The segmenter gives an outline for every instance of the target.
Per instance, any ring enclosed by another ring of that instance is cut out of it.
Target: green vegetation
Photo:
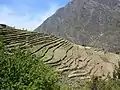
[[[92,81],[87,82],[84,86],[76,87],[78,88],[72,87],[71,87],[68,85],[65,86],[65,85],[61,87],[62,89],[60,90],[120,90],[120,79],[113,79],[109,78],[109,80],[104,81],[106,80],[98,80],[92,79]]]
[[[45,64],[44,64],[43,60],[41,60],[37,57],[35,55],[31,55],[30,52],[27,52],[23,50],[18,49],[11,52],[6,48],[3,42],[3,40],[0,40],[0,90],[120,90],[120,68],[117,69],[117,74],[116,72],[113,79],[109,78],[109,80],[102,80],[98,78],[94,78],[90,81],[85,84],[85,86],[81,86],[78,88],[72,87],[69,85],[65,85],[61,83],[59,83],[59,77],[58,73],[53,70],[52,68]],[[98,89],[95,89],[96,88]]]
[[[55,90],[59,88],[58,83],[57,85],[58,78],[58,74],[51,68],[43,63],[43,61],[39,59],[34,55],[30,55],[28,51],[27,54],[25,51],[18,49],[10,53],[8,51],[4,46],[2,42],[0,42],[0,90]]]

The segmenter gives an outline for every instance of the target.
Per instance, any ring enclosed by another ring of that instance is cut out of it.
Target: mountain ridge
[[[90,46],[103,49],[107,51],[116,52],[120,52],[120,45],[119,47],[120,41],[120,1],[118,0],[78,0],[73,0],[63,7],[57,10],[55,14],[54,14],[46,20],[44,21],[42,25],[35,29],[35,31],[47,33],[54,34],[58,36],[63,37],[68,40],[76,44]]]

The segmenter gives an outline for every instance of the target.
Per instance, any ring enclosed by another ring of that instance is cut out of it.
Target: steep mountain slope
[[[72,0],[72,1],[68,3],[65,7],[59,9],[54,15],[50,17],[41,25],[37,28],[34,30],[46,33],[50,33],[63,37],[68,40],[73,42],[74,43],[82,45],[92,46],[114,52],[120,52],[120,0]]]
[[[118,61],[120,61],[120,55],[119,55],[112,53],[101,51],[97,51],[97,49],[89,47],[85,47],[78,45],[76,45],[68,41],[63,39],[64,38],[59,38],[53,35],[44,34],[42,33],[32,32],[28,32],[23,30],[15,29],[7,29],[2,28],[1,30],[0,28],[0,37],[4,37],[5,40],[4,41],[6,45],[6,47],[10,50],[12,50],[19,47],[20,48],[26,50],[30,50],[31,52],[31,54],[36,54],[39,58],[45,60],[43,61],[56,69],[56,71],[57,71],[61,73],[61,82],[66,83],[68,83],[72,85],[78,85],[78,83],[83,82],[81,81],[87,79],[91,78],[91,75],[97,76],[101,76],[103,78],[107,78],[107,77],[109,74],[112,78],[113,76],[114,69],[118,67]]]

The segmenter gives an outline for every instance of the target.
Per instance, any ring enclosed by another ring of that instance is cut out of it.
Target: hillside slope
[[[35,31],[40,32],[55,34],[55,35],[63,37],[68,40],[71,41],[76,44],[91,46],[107,50],[108,51],[116,52],[120,52],[120,0],[73,0],[70,2],[64,7],[57,10],[55,14],[50,17],[46,20],[45,19],[44,23],[37,28],[36,27]]]
[[[6,45],[6,47],[10,50],[12,50],[19,47],[20,48],[26,50],[30,50],[31,52],[31,54],[35,54],[36,55],[41,59],[43,59],[46,64],[48,64],[56,69],[56,71],[60,72],[61,74],[61,81],[64,83],[68,83],[74,85],[78,85],[78,81],[80,83],[81,80],[90,79],[91,77],[91,75],[98,76],[102,76],[102,78],[107,78],[108,75],[113,76],[113,73],[116,67],[118,67],[118,61],[120,61],[120,55],[119,55],[112,53],[102,51],[98,51],[97,49],[89,47],[85,47],[78,45],[76,45],[68,41],[63,39],[64,38],[59,38],[53,35],[43,34],[45,33],[30,32],[22,30],[16,29],[8,29],[2,28],[4,29],[0,29],[0,37],[4,37],[4,41]]]

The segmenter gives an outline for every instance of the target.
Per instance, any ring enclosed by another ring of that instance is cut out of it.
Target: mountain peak
[[[35,31],[39,31],[41,32],[54,34],[65,38],[66,39],[76,44],[91,46],[104,49],[108,51],[116,52],[120,52],[120,12],[120,0],[70,0],[72,1],[65,6],[66,7],[61,8],[53,15],[46,20],[45,21],[44,23],[37,28],[36,29]]]

